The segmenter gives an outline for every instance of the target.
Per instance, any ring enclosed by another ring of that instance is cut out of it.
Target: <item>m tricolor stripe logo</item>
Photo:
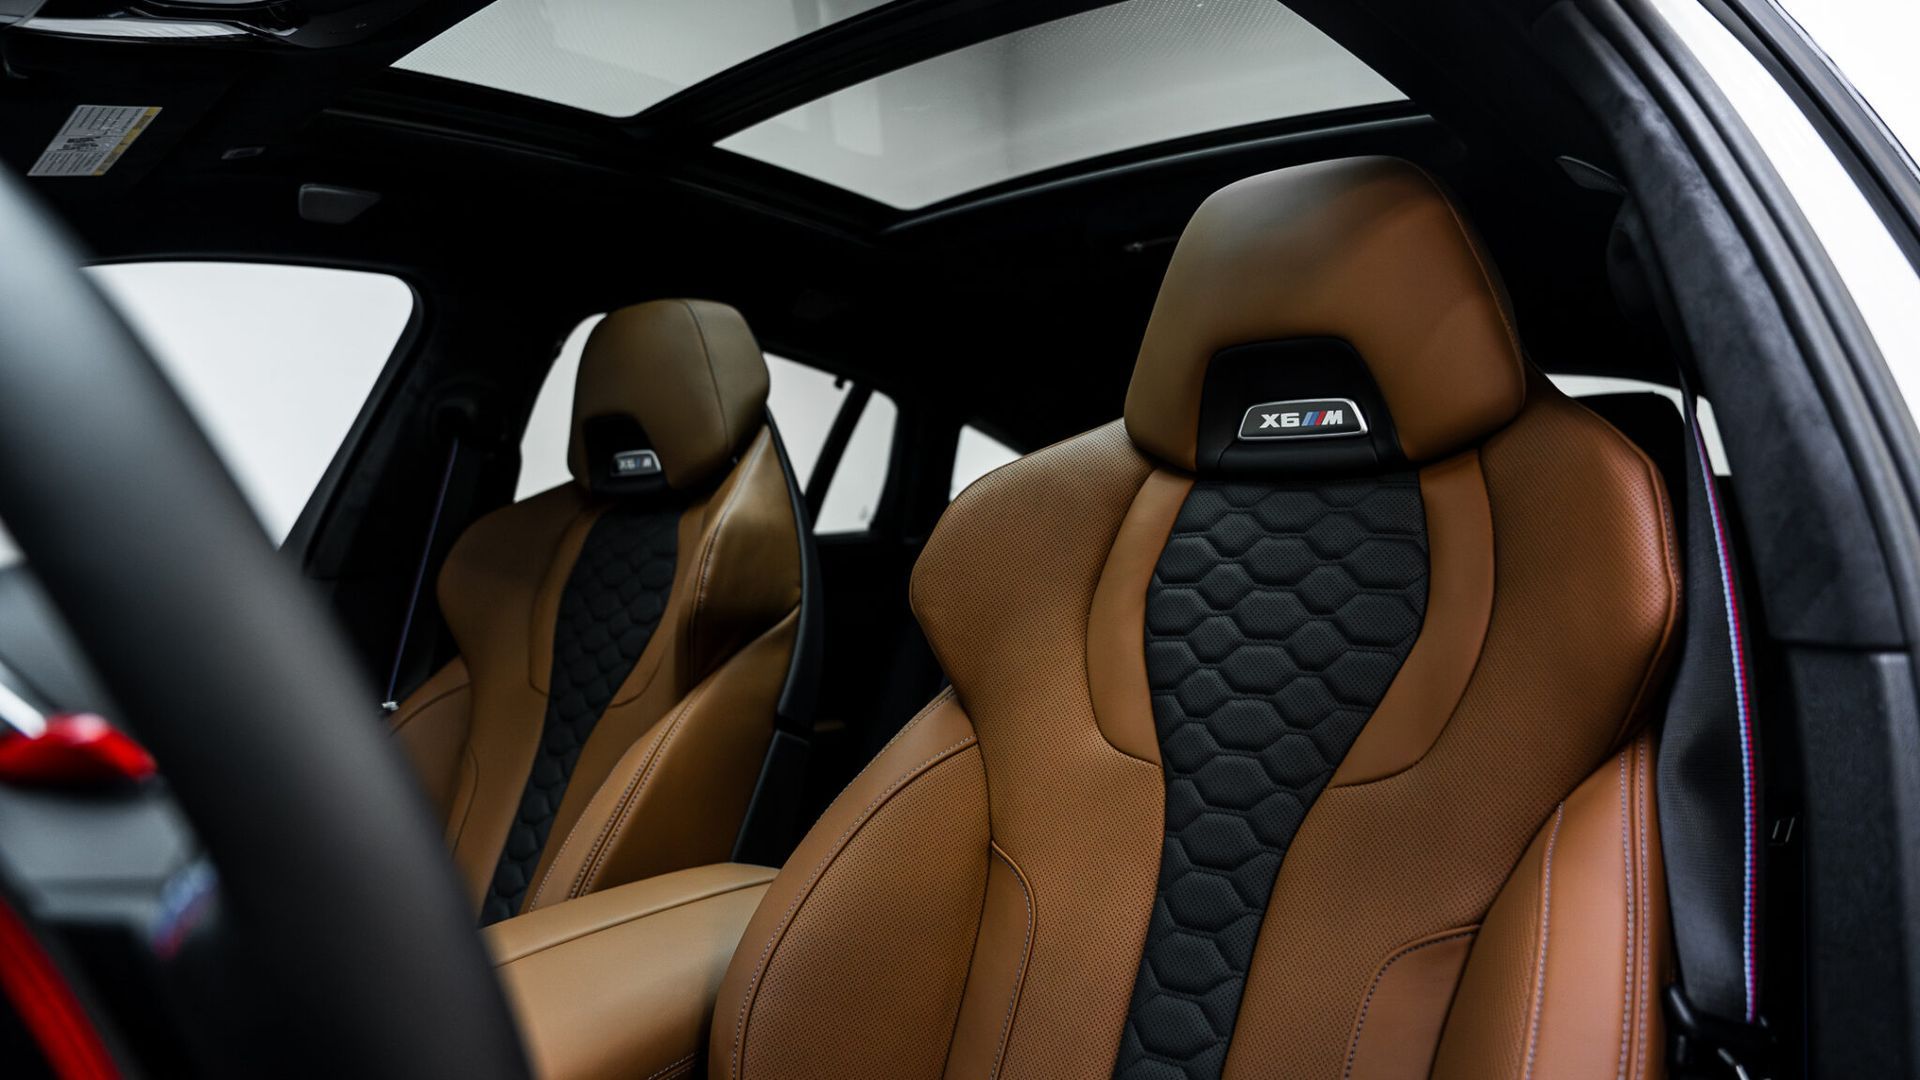
[[[1349,399],[1303,399],[1259,404],[1248,408],[1237,436],[1243,440],[1265,440],[1327,437],[1364,434],[1368,429],[1363,416],[1355,403]]]

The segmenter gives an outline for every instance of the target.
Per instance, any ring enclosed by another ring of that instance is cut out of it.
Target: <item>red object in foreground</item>
[[[140,745],[95,714],[77,713],[48,716],[45,730],[39,736],[0,739],[0,783],[40,786],[64,786],[135,782],[150,778],[155,772],[155,761]]]
[[[65,1080],[113,1080],[120,1075],[112,1057],[74,993],[20,917],[4,903],[0,901],[0,995],[14,1010],[55,1076]]]

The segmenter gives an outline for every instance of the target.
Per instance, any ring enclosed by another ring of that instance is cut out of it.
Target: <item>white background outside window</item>
[[[283,264],[165,261],[94,266],[87,272],[134,329],[187,404],[276,545],[285,538],[342,443],[411,318],[416,298],[405,282],[384,274]],[[18,560],[14,546],[0,532],[0,567]]]

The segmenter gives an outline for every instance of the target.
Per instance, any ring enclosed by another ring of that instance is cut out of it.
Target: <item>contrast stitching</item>
[[[1012,992],[1009,998],[988,1080],[997,1080],[1010,1035],[1011,1026],[1021,995],[1025,973],[1030,957],[1035,925],[1033,898],[1025,876],[1011,858],[995,843],[990,843],[990,849],[1006,863],[1020,885],[1027,909],[1027,926],[1020,959],[1014,975]]]
[[[1629,821],[1628,750],[1618,756],[1619,817],[1624,873],[1626,923],[1624,977],[1622,1004],[1622,1026],[1619,1051],[1619,1062],[1616,1074],[1618,1080],[1626,1080],[1629,1064],[1628,1050],[1634,1015],[1635,929],[1633,857],[1631,847],[1632,834]]]
[[[1527,1047],[1526,1062],[1523,1080],[1532,1078],[1537,1049],[1537,1040],[1546,990],[1545,986],[1547,955],[1550,931],[1552,861],[1565,806],[1564,801],[1556,809],[1554,825],[1549,837],[1544,857],[1541,896],[1540,940],[1536,965],[1535,980]]]
[[[1363,999],[1348,1050],[1342,1076],[1343,1080],[1350,1080],[1357,1057],[1357,1052],[1365,1022],[1368,1018],[1371,1002],[1389,969],[1400,959],[1428,947],[1472,937],[1478,928],[1468,928],[1452,934],[1415,943],[1404,947],[1387,959],[1378,970]]]
[[[746,1022],[772,952],[783,937],[799,907],[828,867],[837,857],[850,837],[870,819],[874,812],[900,789],[935,765],[977,742],[977,737],[969,734],[903,773],[872,799],[836,837],[783,912],[768,940],[761,950],[747,984],[736,1022],[729,1058],[728,1075],[738,1077]]]
[[[696,1051],[661,1068],[648,1076],[645,1080],[663,1080],[672,1075],[677,1075],[684,1072],[694,1061],[697,1056]]]

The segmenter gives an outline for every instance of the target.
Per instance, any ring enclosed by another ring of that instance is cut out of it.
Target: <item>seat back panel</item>
[[[483,926],[519,912],[580,757],[599,720],[659,629],[674,580],[680,508],[618,503],[595,519],[562,590],[552,641],[553,658],[545,716],[523,791],[480,913]]]
[[[1250,976],[1226,1076],[1338,1075],[1349,1050],[1347,1039],[1373,979],[1386,959],[1412,942],[1479,923],[1553,807],[1616,748],[1649,680],[1657,676],[1679,598],[1662,486],[1648,461],[1601,420],[1544,387],[1514,424],[1489,440],[1479,453],[1492,517],[1496,588],[1484,649],[1464,694],[1428,751],[1414,765],[1385,779],[1328,787],[1310,811],[1279,873]],[[1441,515],[1428,515],[1431,529],[1446,526]]]
[[[1165,838],[1156,897],[1115,1074],[1120,1077],[1220,1076],[1273,881],[1300,823],[1395,677],[1422,624],[1427,592],[1427,541],[1418,481],[1412,472],[1356,479],[1271,484],[1201,481],[1188,494],[1147,591],[1143,645],[1167,786]]]

